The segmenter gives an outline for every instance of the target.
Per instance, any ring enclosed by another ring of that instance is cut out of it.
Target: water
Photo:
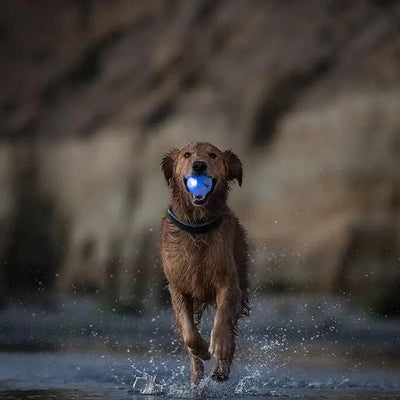
[[[250,319],[244,320],[238,339],[238,350],[230,380],[221,384],[205,378],[196,390],[190,388],[188,358],[177,341],[173,330],[171,313],[169,309],[152,316],[124,316],[99,312],[97,303],[81,301],[69,303],[60,311],[40,312],[31,308],[21,309],[12,308],[0,313],[0,399],[150,399],[171,398],[210,398],[261,399],[400,400],[400,381],[399,352],[400,322],[370,319],[334,299],[326,300],[274,298],[265,300],[259,299]],[[204,323],[204,331],[209,332],[211,318]],[[206,376],[211,370],[212,362],[206,362]]]
[[[143,359],[134,360],[118,355],[44,353],[40,354],[14,353],[1,353],[0,358],[0,399],[65,399],[69,398],[90,399],[133,399],[158,397],[181,398],[218,397],[248,399],[252,397],[282,399],[294,398],[315,399],[400,399],[400,371],[360,369],[356,370],[346,370],[329,367],[321,368],[276,364],[262,366],[257,363],[237,363],[230,381],[221,384],[206,378],[197,389],[191,389],[188,383],[188,366],[184,357]]]

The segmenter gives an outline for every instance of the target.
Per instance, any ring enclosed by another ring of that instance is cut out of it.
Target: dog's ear
[[[228,150],[224,152],[223,153],[223,158],[226,166],[227,172],[227,180],[232,180],[236,179],[238,182],[240,187],[242,183],[243,170],[242,167],[242,163],[236,154],[229,150]]]
[[[175,160],[179,151],[178,149],[174,148],[164,155],[161,162],[161,168],[165,178],[168,185],[170,180],[173,177]]]

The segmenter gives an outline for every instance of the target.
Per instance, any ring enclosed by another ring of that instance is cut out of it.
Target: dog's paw
[[[233,336],[230,330],[219,328],[214,327],[211,335],[211,339],[210,343],[209,352],[217,361],[222,360],[228,360],[231,356],[233,344]]]
[[[217,361],[217,362],[211,374],[211,378],[216,381],[219,382],[223,382],[229,379],[230,369],[230,363],[227,361]]]

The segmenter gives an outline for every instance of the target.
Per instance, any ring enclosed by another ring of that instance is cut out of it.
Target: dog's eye
[[[191,155],[191,153],[190,152],[186,152],[184,155],[185,158],[189,158]]]
[[[209,153],[209,156],[214,159],[218,156],[214,153]]]

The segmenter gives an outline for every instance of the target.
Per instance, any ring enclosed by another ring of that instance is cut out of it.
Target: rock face
[[[247,227],[252,246],[253,285],[259,289],[351,292],[367,305],[372,304],[383,312],[399,311],[393,299],[399,298],[400,261],[400,9],[396,1],[304,1],[300,2],[186,1],[95,1],[3,1],[0,7],[1,84],[0,157],[0,249],[2,286],[8,290],[102,290],[120,305],[143,309],[159,299],[164,287],[160,272],[157,242],[159,221],[169,200],[159,169],[160,156],[170,148],[195,140],[210,141],[222,148],[233,148],[246,164],[243,189],[234,188],[230,202]]]

